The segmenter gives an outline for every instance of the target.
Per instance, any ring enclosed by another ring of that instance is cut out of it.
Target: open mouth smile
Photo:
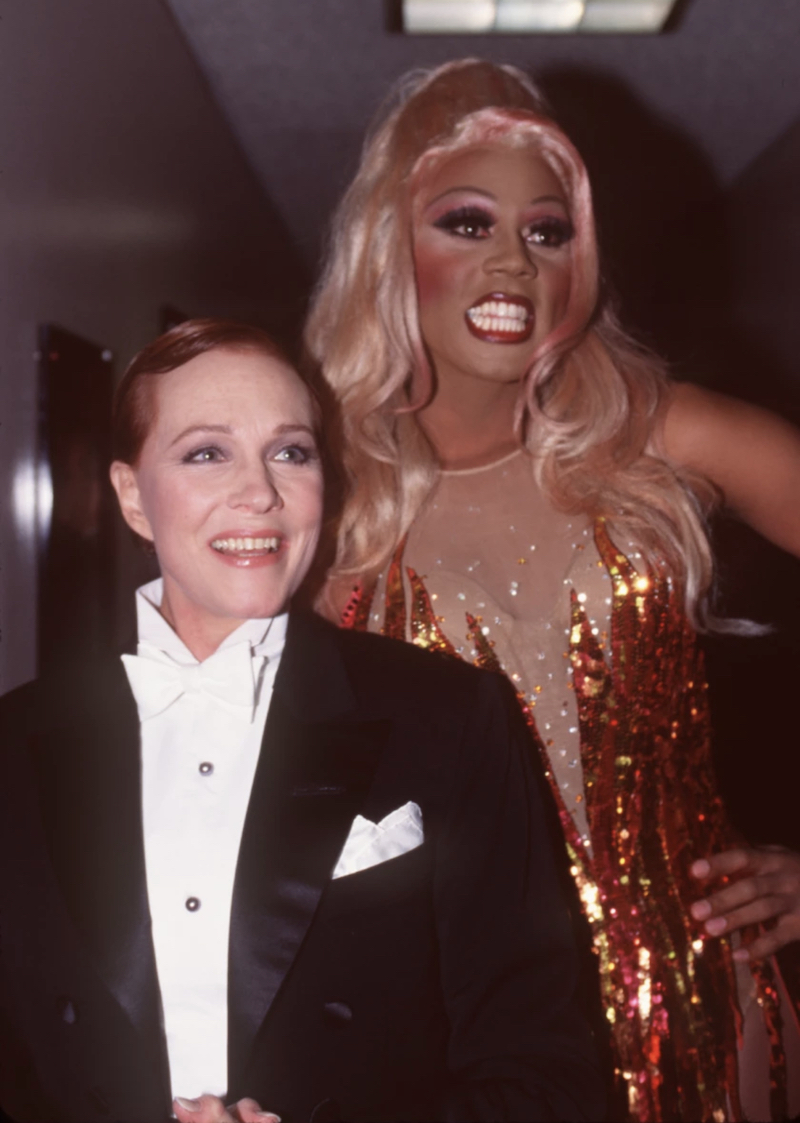
[[[533,304],[525,297],[500,293],[492,293],[483,297],[466,311],[465,320],[468,328],[475,337],[484,341],[500,343],[513,343],[524,342],[532,335],[535,319]]]
[[[263,557],[277,553],[281,544],[281,538],[276,536],[262,537],[245,537],[232,537],[216,538],[209,543],[213,549],[219,553],[231,557],[245,559]]]

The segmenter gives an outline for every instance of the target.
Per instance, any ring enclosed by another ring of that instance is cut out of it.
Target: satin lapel
[[[296,956],[356,815],[362,808],[391,723],[384,720],[360,720],[335,639],[325,624],[292,621],[271,704],[240,849],[232,906],[229,963],[229,1087],[235,1088],[249,1054],[253,1040]]]
[[[94,673],[89,681],[72,690],[92,699],[68,703],[66,717],[39,737],[38,756],[44,820],[54,866],[72,919],[87,945],[97,971],[141,1034],[163,1081],[165,1052],[160,1023],[160,1000],[150,926],[142,832],[139,733],[138,715],[121,662],[117,659]]]

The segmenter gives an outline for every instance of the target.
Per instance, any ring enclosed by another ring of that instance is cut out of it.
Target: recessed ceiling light
[[[578,30],[582,32],[596,31],[613,32],[657,32],[662,29],[674,5],[675,0],[589,0],[585,6],[585,12]]]
[[[658,32],[662,29],[676,0],[403,0],[404,31],[413,34],[479,34],[502,33],[510,34],[623,32],[630,33]]]
[[[585,6],[584,0],[497,0],[494,26],[492,30],[497,32],[520,33],[543,31],[571,31],[577,28],[584,14]]]
[[[496,0],[404,0],[403,7],[404,31],[412,33],[485,33],[493,31],[496,17]]]

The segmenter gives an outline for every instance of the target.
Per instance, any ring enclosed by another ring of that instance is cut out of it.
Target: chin
[[[246,599],[230,605],[230,611],[225,613],[231,618],[242,621],[250,619],[264,619],[276,616],[288,609],[289,599],[288,595],[275,594],[274,596]]]
[[[480,355],[474,352],[465,358],[462,369],[472,377],[481,381],[502,385],[520,383],[529,370],[534,352],[529,343],[512,345],[508,344],[485,344],[480,344],[481,350]]]
[[[499,386],[518,386],[526,375],[530,365],[530,357],[526,356],[522,358],[517,358],[513,363],[508,363],[477,366],[473,369],[472,377],[484,383],[489,383]]]
[[[262,589],[225,589],[218,587],[206,589],[206,597],[202,600],[198,597],[196,603],[205,603],[211,616],[239,624],[249,619],[265,619],[278,615],[288,607],[289,594],[284,588]]]

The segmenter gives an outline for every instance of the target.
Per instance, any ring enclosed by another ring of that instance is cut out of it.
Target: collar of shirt
[[[154,716],[179,697],[185,689],[196,690],[200,682],[224,703],[230,704],[237,714],[243,715],[243,696],[249,693],[248,722],[254,718],[262,692],[266,668],[270,668],[269,678],[271,683],[285,643],[288,613],[271,618],[247,620],[230,634],[208,660],[200,664],[159,611],[163,593],[163,584],[160,578],[137,590],[138,657],[122,656],[143,719]],[[152,666],[153,662],[166,664],[176,669],[165,678],[143,670],[145,666]],[[221,653],[238,649],[233,665],[229,659],[220,661]],[[238,676],[244,673],[250,659],[249,687]],[[229,681],[235,666],[242,666],[235,683]],[[228,676],[229,685],[218,675]]]
[[[179,663],[185,665],[196,665],[198,661],[159,611],[163,595],[163,580],[159,578],[137,589],[136,595],[138,643],[146,642],[156,647]],[[227,649],[245,641],[249,642],[254,660],[275,660],[281,655],[285,643],[289,613],[284,613],[272,618],[251,619],[244,622],[223,641],[218,650]]]

